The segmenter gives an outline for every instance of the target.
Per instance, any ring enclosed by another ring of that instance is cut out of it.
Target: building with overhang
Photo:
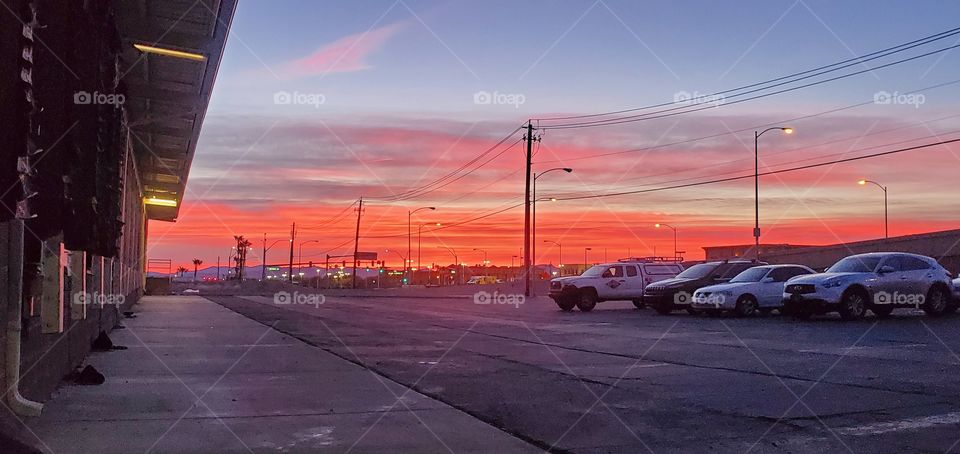
[[[114,328],[125,312],[144,292],[147,220],[175,221],[183,199],[189,171],[236,6],[236,0],[129,0],[95,1],[5,0],[0,15],[0,184],[0,342],[0,383],[5,391],[3,403],[16,414],[35,415],[58,382],[84,360],[97,336]]]

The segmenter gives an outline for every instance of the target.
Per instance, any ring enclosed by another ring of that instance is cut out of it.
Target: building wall
[[[960,230],[943,231],[898,237],[826,246],[814,246],[769,253],[762,256],[762,260],[776,264],[793,263],[806,265],[817,270],[824,269],[844,257],[855,254],[873,252],[906,252],[924,255],[935,258],[955,276],[960,272]]]

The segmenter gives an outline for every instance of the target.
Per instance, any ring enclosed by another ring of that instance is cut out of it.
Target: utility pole
[[[295,222],[292,224],[291,231],[289,257],[288,282],[293,283],[293,270],[294,248],[294,243],[296,231]]]
[[[352,283],[352,288],[356,289],[357,261],[358,250],[359,240],[359,235],[361,216],[363,208],[363,201],[362,196],[359,201],[359,205],[357,209],[357,218],[355,238],[355,244],[353,256]]]
[[[525,198],[524,240],[523,266],[524,284],[524,295],[530,297],[530,256],[531,240],[530,236],[531,232],[531,179],[532,157],[533,131],[532,120],[528,120],[527,129],[525,139],[526,139]]]
[[[220,281],[220,257],[218,254],[217,259],[217,281]]]
[[[263,238],[263,243],[262,266],[262,275],[261,280],[265,281],[266,279],[266,251],[267,253],[266,244],[266,233],[264,233]]]

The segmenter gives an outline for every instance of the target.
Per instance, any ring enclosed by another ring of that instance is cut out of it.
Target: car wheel
[[[674,309],[672,303],[660,303],[655,305],[654,304],[654,308],[657,313],[661,315],[667,315],[671,314]]]
[[[950,303],[950,295],[939,286],[934,286],[928,293],[923,309],[928,316],[935,317],[942,316],[945,312]]]
[[[598,298],[595,290],[589,289],[580,291],[579,299],[576,305],[583,312],[588,312],[592,311],[595,307],[597,303]]]
[[[569,295],[565,295],[557,298],[555,301],[558,307],[563,311],[567,312],[571,311],[576,305],[576,301],[574,297]]]
[[[735,307],[735,314],[739,317],[745,317],[752,316],[758,311],[758,304],[754,297],[747,295],[739,297]]]
[[[634,306],[638,309],[642,309],[646,307],[646,304],[640,299],[633,299],[632,302]]]
[[[871,311],[879,318],[885,318],[889,317],[892,313],[895,308],[891,305],[883,305],[881,306],[872,306]]]
[[[839,311],[842,319],[849,321],[856,320],[862,318],[866,311],[867,298],[863,292],[854,290],[855,291],[848,291],[841,299]]]

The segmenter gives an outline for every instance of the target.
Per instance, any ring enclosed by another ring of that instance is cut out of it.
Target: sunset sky
[[[255,243],[250,264],[259,265],[264,232],[269,243],[288,238],[292,221],[297,223],[305,261],[351,252],[356,216],[350,205],[365,197],[360,251],[377,251],[392,267],[402,264],[392,249],[407,254],[407,210],[436,206],[413,215],[415,260],[417,227],[423,223],[423,263],[452,263],[451,246],[466,265],[482,262],[484,248],[493,264],[509,264],[523,245],[523,208],[523,180],[523,149],[519,142],[481,168],[428,194],[396,203],[385,199],[438,179],[474,159],[528,119],[612,111],[674,101],[676,94],[704,95],[838,62],[957,27],[960,2],[877,2],[872,10],[856,10],[832,1],[666,2],[606,1],[283,1],[240,1],[176,224],[150,221],[148,259],[169,258],[185,266],[195,257],[210,266],[228,256],[233,235],[244,235]],[[534,158],[534,171],[570,166],[574,173],[553,172],[538,181],[538,197],[566,197],[655,188],[753,173],[753,129],[780,123],[797,129],[791,136],[772,131],[760,139],[761,172],[960,137],[960,48],[841,80],[742,103],[718,102],[719,107],[696,113],[603,127],[544,130]],[[877,187],[856,185],[864,177],[889,186],[891,236],[960,227],[957,190],[960,145],[950,145],[760,178],[763,243],[828,244],[883,236],[883,192]],[[673,233],[653,226],[664,222],[679,228],[679,248],[690,259],[703,258],[703,246],[753,243],[753,180],[744,180],[643,194],[538,203],[538,263],[559,263],[558,250],[542,240],[562,242],[565,263],[582,263],[584,247],[591,247],[590,261],[641,255],[670,255]],[[847,69],[851,72],[960,43],[958,35],[913,51]],[[906,104],[873,104],[877,92],[902,93],[923,89]],[[285,263],[287,242],[283,241],[269,253],[268,263]],[[519,133],[479,162],[485,162],[521,138]],[[505,104],[477,104],[487,92]],[[502,210],[500,214],[455,224]]]

